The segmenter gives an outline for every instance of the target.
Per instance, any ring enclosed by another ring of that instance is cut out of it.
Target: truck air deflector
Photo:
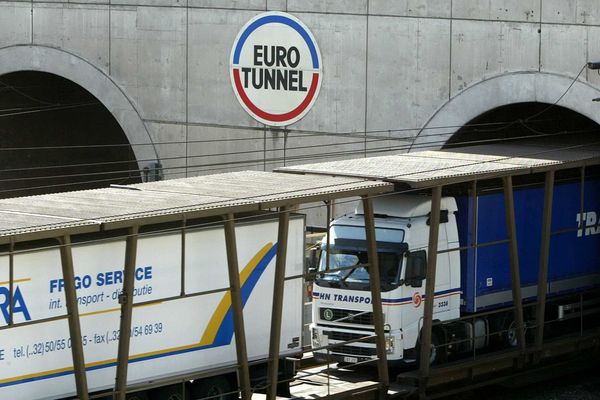
[[[335,242],[332,247],[333,249],[337,248],[354,249],[367,249],[367,240],[355,239],[336,238]],[[390,251],[401,252],[405,251],[409,248],[406,243],[387,242],[377,241],[378,250],[379,249],[386,251]]]

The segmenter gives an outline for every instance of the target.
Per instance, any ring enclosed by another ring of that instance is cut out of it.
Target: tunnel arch
[[[51,47],[26,45],[28,46],[13,46],[0,49],[0,77],[13,73],[26,72],[35,72],[51,74],[65,79],[82,88],[101,103],[114,119],[126,137],[131,147],[139,171],[149,168],[154,168],[159,161],[157,153],[149,132],[135,104],[127,95],[124,90],[103,71],[79,56]]]
[[[22,71],[0,75],[0,197],[10,197],[55,192],[97,188],[113,184],[135,183],[140,181],[137,162],[127,137],[111,113],[93,96],[80,86],[60,76],[38,71]]]
[[[537,141],[541,139],[555,143],[587,143],[598,142],[600,127],[598,123],[575,111],[558,105],[535,102],[513,103],[490,110],[478,116],[459,129],[444,143],[443,148],[461,147],[479,144],[503,143],[512,141],[516,139]]]
[[[545,104],[541,107],[556,104],[559,108],[570,110],[600,125],[600,106],[591,100],[600,96],[600,90],[589,84],[578,80],[574,82],[574,77],[551,73],[545,73],[537,72],[516,72],[493,77],[479,82],[462,91],[441,106],[425,124],[420,130],[409,151],[417,151],[425,149],[434,150],[444,147],[451,139],[457,133],[466,125],[493,110],[516,104]]]

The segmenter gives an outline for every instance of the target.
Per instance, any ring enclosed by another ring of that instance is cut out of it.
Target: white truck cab
[[[374,338],[335,346],[331,345],[374,335],[369,277],[365,266],[368,262],[362,203],[359,203],[354,213],[335,220],[330,224],[328,240],[326,235],[321,244],[321,254],[317,268],[318,275],[314,283],[311,334],[315,357],[345,363],[355,363],[369,360],[377,356]],[[423,317],[426,267],[431,201],[428,196],[416,195],[393,195],[375,198],[373,202],[385,329],[387,356],[389,363],[414,362],[416,358],[416,349]],[[458,318],[460,313],[460,252],[442,252],[448,249],[459,248],[459,243],[455,214],[457,207],[455,198],[447,197],[442,199],[439,238],[434,307],[434,320],[443,321]]]

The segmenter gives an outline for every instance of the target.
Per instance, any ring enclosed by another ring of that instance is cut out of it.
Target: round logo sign
[[[287,126],[299,120],[310,110],[318,95],[322,79],[322,66],[320,52],[313,35],[301,21],[289,14],[278,12],[266,12],[258,15],[248,22],[238,34],[232,49],[230,63],[230,75],[233,89],[242,107],[254,118],[264,124],[274,126]]]
[[[328,321],[331,321],[333,318],[333,311],[330,309],[325,309],[323,312],[323,318]]]
[[[415,307],[417,308],[421,305],[422,301],[422,297],[420,293],[419,292],[415,292],[413,296],[413,302]]]

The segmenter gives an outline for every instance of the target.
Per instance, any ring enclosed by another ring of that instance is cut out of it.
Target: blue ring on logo
[[[279,23],[290,26],[298,32],[306,42],[309,48],[311,55],[314,70],[319,68],[319,60],[317,55],[317,51],[310,37],[304,28],[295,21],[280,15],[270,15],[261,18],[255,21],[251,24],[248,27],[242,34],[239,39],[234,52],[233,61],[234,64],[239,64],[239,61],[241,50],[246,40],[252,32],[263,25],[270,23]]]

